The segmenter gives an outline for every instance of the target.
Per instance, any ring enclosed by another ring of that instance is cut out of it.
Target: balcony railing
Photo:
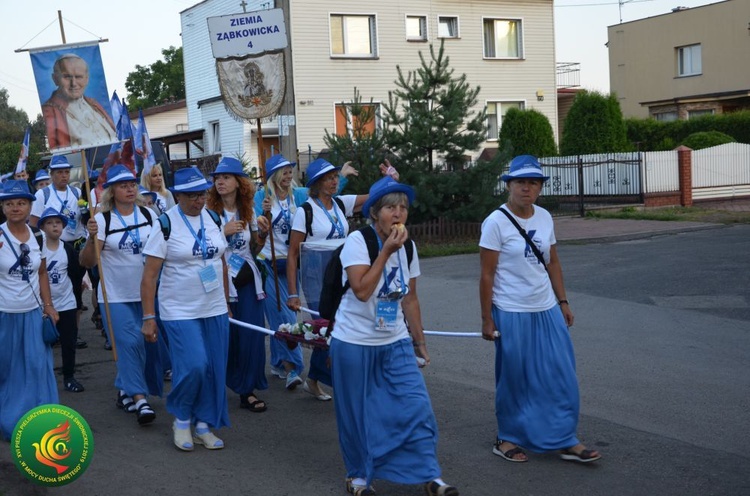
[[[574,62],[556,62],[557,87],[558,89],[567,88],[571,88],[580,86],[580,63]]]

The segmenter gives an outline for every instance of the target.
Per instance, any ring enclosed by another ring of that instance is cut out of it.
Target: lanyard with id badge
[[[202,257],[205,265],[208,255],[207,244],[206,239],[207,235],[204,224],[202,212],[199,214],[200,224],[200,231],[202,235],[200,239],[179,206],[178,211],[183,221],[201,249]],[[201,282],[205,292],[209,293],[219,288],[219,279],[213,264],[208,264],[198,271]]]
[[[56,187],[55,189],[54,184],[51,188],[55,195],[61,205],[60,212],[66,217],[67,221],[66,229],[70,230],[71,232],[75,232],[77,227],[77,220],[68,207],[67,204],[69,193],[69,189],[66,185],[66,193],[65,200],[61,199],[57,192]]]
[[[238,254],[231,251],[231,255],[227,262],[230,277],[236,277],[240,271],[246,260]],[[231,250],[233,249],[235,242],[239,239],[241,235],[239,232],[227,238]],[[226,224],[231,220],[224,211],[222,215]],[[232,220],[237,220],[237,214],[235,213],[232,218]]]
[[[140,239],[140,229],[138,226],[138,209],[137,205],[134,209],[134,228],[128,230],[129,226],[121,215],[116,208],[112,210],[122,224],[133,243],[132,253],[135,255],[141,253],[142,246]],[[145,254],[143,254],[143,261],[145,264]]]
[[[395,280],[395,275],[389,280],[387,272],[384,266],[383,273],[384,282],[377,295],[377,303],[375,321],[375,330],[383,332],[395,332],[398,325],[398,316],[399,300],[403,299],[408,293],[408,288],[405,283],[399,248],[396,254],[399,266],[398,267],[400,287],[397,287],[392,290],[390,288],[391,283]],[[382,242],[379,236],[375,236],[378,242],[379,251],[382,251]]]

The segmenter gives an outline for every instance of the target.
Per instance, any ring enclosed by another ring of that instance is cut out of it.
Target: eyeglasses
[[[29,247],[26,243],[21,243],[23,244],[20,244],[21,255],[19,258],[21,265],[26,266],[30,266],[31,264],[30,255],[29,257],[30,252],[30,248]]]
[[[192,201],[193,201],[200,198],[205,198],[207,193],[206,191],[200,191],[202,192],[185,193],[188,199]]]

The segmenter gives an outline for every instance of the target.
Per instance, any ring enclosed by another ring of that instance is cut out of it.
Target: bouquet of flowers
[[[309,347],[317,347],[327,349],[330,344],[329,320],[323,319],[315,319],[315,320],[296,323],[281,324],[275,334],[275,338],[287,341],[287,345],[292,349],[299,344]]]

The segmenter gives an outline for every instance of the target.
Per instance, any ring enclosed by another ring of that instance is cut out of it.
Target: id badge
[[[377,303],[375,330],[378,331],[392,332],[396,331],[398,310],[398,301],[383,300],[379,299]]]
[[[134,243],[133,246],[133,254],[135,255],[140,254],[140,246]]]
[[[199,276],[205,292],[209,293],[219,288],[219,280],[216,271],[212,265],[208,265],[199,271]]]
[[[68,220],[66,228],[72,232],[75,232],[77,227],[77,220],[68,218]]]
[[[236,277],[243,265],[244,265],[245,261],[242,257],[235,253],[233,253],[229,259],[228,262],[229,269],[229,273],[231,277]]]

